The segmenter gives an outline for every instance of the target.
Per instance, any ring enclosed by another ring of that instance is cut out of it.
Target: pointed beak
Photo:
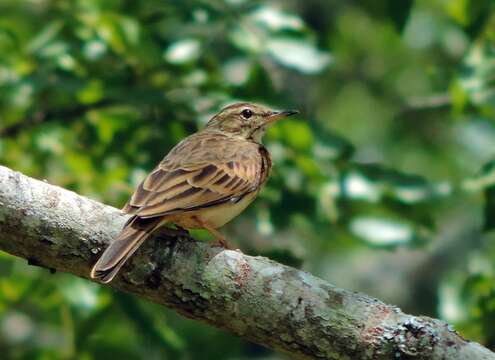
[[[295,110],[286,110],[284,111],[273,111],[267,118],[267,123],[272,123],[279,120],[289,116],[294,115],[299,113],[299,111]]]

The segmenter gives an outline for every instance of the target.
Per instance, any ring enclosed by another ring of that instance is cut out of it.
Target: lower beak
[[[287,110],[283,111],[275,111],[270,114],[267,118],[267,123],[271,123],[279,120],[289,116],[294,115],[299,113],[299,111],[295,110]]]

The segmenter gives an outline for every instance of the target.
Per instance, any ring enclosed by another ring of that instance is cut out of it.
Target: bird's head
[[[275,111],[263,106],[247,103],[236,103],[225,107],[218,113],[210,119],[205,129],[218,130],[231,135],[237,136],[260,143],[263,136],[268,126],[278,120],[299,112],[294,110],[280,111]]]

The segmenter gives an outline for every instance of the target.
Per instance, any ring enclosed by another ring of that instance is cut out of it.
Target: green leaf
[[[35,53],[46,46],[53,41],[63,27],[64,23],[62,20],[57,20],[52,22],[48,25],[42,30],[34,37],[30,41],[27,46],[27,52]]]
[[[100,38],[106,41],[114,51],[120,54],[125,53],[128,49],[136,46],[139,44],[140,34],[140,27],[138,22],[130,17],[114,13],[105,13],[98,16],[86,14],[81,17],[97,29],[96,30]]]
[[[87,116],[89,122],[95,126],[100,140],[103,144],[107,144],[114,139],[115,136],[118,131],[127,127],[138,115],[136,111],[131,107],[119,106],[114,106],[90,111]]]
[[[87,83],[77,94],[78,101],[84,104],[92,104],[97,102],[101,100],[104,96],[104,90],[102,81],[98,79],[90,79]]]
[[[313,145],[314,141],[314,136],[310,126],[306,121],[287,119],[278,124],[273,130],[277,137],[279,141],[286,142],[289,148],[299,151],[306,151],[310,150]]]

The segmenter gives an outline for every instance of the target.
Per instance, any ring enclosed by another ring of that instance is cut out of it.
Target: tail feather
[[[92,268],[90,277],[103,283],[108,283],[113,279],[120,269],[139,247],[148,236],[156,229],[160,222],[160,218],[144,219],[136,217],[130,219],[116,238],[112,241]]]

